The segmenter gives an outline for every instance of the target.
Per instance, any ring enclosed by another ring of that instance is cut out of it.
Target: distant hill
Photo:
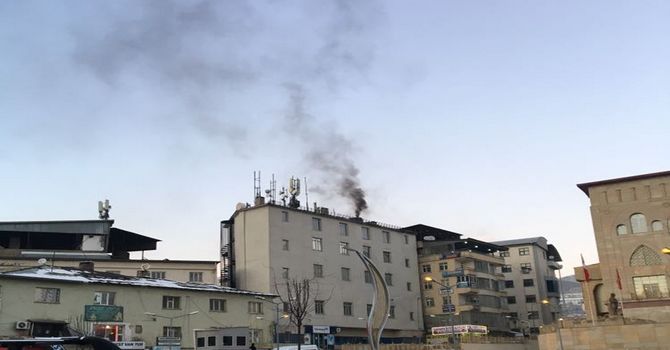
[[[566,276],[561,279],[561,285],[563,293],[581,293],[581,287],[579,282],[577,282],[574,275],[569,275],[571,276]]]

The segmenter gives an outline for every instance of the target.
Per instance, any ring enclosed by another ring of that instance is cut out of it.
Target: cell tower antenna
[[[304,177],[304,188],[306,200],[305,198],[306,208],[306,210],[309,210],[309,206],[308,191],[307,179],[308,178]]]
[[[276,183],[275,174],[272,174],[272,176],[270,184],[270,188],[268,193],[269,201],[270,203],[275,204],[276,194]]]
[[[254,199],[257,198],[261,197],[261,172],[259,171],[254,171]]]
[[[109,211],[110,211],[112,207],[110,204],[108,199],[105,199],[103,203],[103,201],[98,201],[98,205],[99,219],[104,220],[108,220],[109,218]]]
[[[296,198],[299,196],[301,188],[300,183],[300,179],[298,178],[291,177],[289,181],[288,188],[288,193],[289,193],[291,197],[288,206],[292,208],[299,208],[300,206],[300,201]]]

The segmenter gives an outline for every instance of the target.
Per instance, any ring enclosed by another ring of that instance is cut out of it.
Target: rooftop
[[[663,171],[661,172],[650,173],[644,174],[617,178],[597,181],[578,184],[577,183],[577,187],[583,191],[589,197],[589,188],[595,186],[604,185],[623,182],[634,181],[665,176],[670,176],[670,171]]]
[[[162,279],[158,279],[124,276],[119,274],[103,272],[92,272],[75,268],[63,267],[51,267],[43,266],[22,269],[0,273],[0,279],[25,279],[69,283],[97,284],[110,285],[172,289],[237,294],[272,297],[275,295],[266,293],[242,290],[223,286],[209,284],[182,282]]]

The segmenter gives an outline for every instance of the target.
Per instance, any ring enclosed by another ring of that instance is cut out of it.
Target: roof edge
[[[609,184],[613,183],[633,181],[650,178],[665,176],[670,176],[670,171],[663,171],[659,172],[656,172],[616,178],[596,181],[577,184],[576,186],[584,192],[589,197],[589,188],[596,186]]]

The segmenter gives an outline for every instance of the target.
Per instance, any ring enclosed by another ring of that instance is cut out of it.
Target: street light
[[[453,342],[453,347],[456,348],[456,340],[454,327],[453,316],[455,312],[455,305],[454,307],[454,311],[452,312],[446,312],[449,314],[449,318],[451,330],[451,334]],[[427,276],[423,279],[427,282],[433,282],[447,289],[447,291],[451,290],[451,287],[443,284],[434,280],[431,276]],[[429,316],[434,317],[434,314]],[[444,311],[444,305],[443,307],[443,313]]]
[[[276,314],[274,327],[275,339],[275,348],[279,348],[278,330],[279,314],[279,304],[281,304],[281,302],[275,302],[265,298],[266,297],[259,296],[255,296],[255,298],[263,301],[266,302],[273,304],[275,307]],[[286,314],[281,317],[286,318]]]
[[[563,319],[560,314],[560,308],[559,311],[559,315],[558,322],[556,322],[557,336],[558,334],[560,349],[563,350],[563,346],[561,330],[561,326]],[[552,305],[553,306],[548,299],[544,299],[540,302],[545,305],[549,305],[550,307],[550,312],[551,310]]]
[[[663,254],[670,255],[670,247],[664,247],[661,251]]]
[[[178,318],[191,316],[199,313],[199,311],[194,311],[189,313],[175,316],[169,316],[159,315],[155,313],[149,312],[144,312],[145,315],[148,315],[154,317],[169,319],[169,325],[170,333],[174,332],[173,331],[173,320]],[[172,343],[167,347],[171,350],[172,350]],[[179,339],[180,337],[181,339],[181,333],[180,335]]]

